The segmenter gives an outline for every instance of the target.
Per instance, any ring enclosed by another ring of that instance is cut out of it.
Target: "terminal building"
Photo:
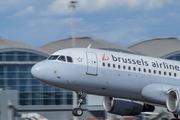
[[[8,119],[10,112],[14,113],[12,117],[16,117],[17,120],[19,120],[21,114],[30,113],[36,113],[40,114],[50,120],[65,119],[69,120],[73,118],[72,114],[73,104],[73,95],[71,91],[64,90],[49,86],[40,82],[33,77],[30,72],[32,66],[36,63],[40,61],[44,60],[50,55],[56,51],[67,48],[71,48],[71,38],[55,41],[39,47],[35,47],[31,45],[18,41],[4,38],[0,38],[0,101],[0,120]],[[172,37],[164,38],[157,38],[137,43],[126,48],[116,44],[109,42],[101,40],[93,39],[89,37],[76,37],[76,47],[86,48],[90,43],[92,48],[115,51],[120,52],[124,52],[132,54],[137,54],[168,59],[176,60],[180,61],[180,40],[176,38]],[[86,118],[94,116],[103,119],[107,117],[106,111],[103,110],[102,101],[103,97],[88,95],[85,103],[82,107],[84,110],[84,114],[78,119]],[[14,111],[12,112],[12,107],[6,107],[8,106],[13,106]]]

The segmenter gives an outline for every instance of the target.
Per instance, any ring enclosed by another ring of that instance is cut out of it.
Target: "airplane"
[[[37,63],[32,67],[31,72],[34,77],[38,80],[46,84],[56,87],[76,92],[79,97],[77,108],[72,109],[72,114],[75,116],[80,116],[84,113],[81,107],[85,98],[87,94],[91,94],[95,95],[104,96],[103,103],[104,108],[107,112],[118,115],[126,115],[124,116],[138,115],[142,112],[153,112],[156,106],[166,107],[169,112],[173,113],[175,118],[178,119],[178,115],[180,115],[180,62],[166,59],[164,59],[144,56],[127,53],[117,52],[105,50],[95,49],[89,48],[71,48],[60,50],[55,52],[49,57],[45,60]]]

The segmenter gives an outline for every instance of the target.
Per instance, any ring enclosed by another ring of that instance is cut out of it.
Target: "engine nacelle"
[[[104,107],[106,111],[108,111],[110,113],[120,115],[138,115],[142,112],[153,112],[155,108],[155,107],[150,105],[139,102],[132,101],[130,100],[120,99],[109,97],[104,97],[103,104]]]
[[[180,90],[177,90],[173,89],[169,91],[168,92],[166,104],[168,111],[173,113],[177,115],[180,115],[180,106],[179,108],[180,104]]]

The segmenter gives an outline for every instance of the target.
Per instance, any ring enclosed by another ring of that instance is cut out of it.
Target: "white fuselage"
[[[153,104],[164,105],[166,104],[167,91],[173,88],[180,88],[180,66],[179,62],[163,59],[142,56],[118,52],[107,51],[103,50],[94,49],[76,48],[71,49],[59,50],[51,55],[58,55],[57,59],[47,60],[38,63],[33,67],[31,71],[34,77],[43,82],[52,86],[64,89],[75,91],[83,91],[89,94],[93,94],[97,95],[128,99],[133,100],[145,102]],[[57,60],[61,56],[65,56],[66,61]],[[67,56],[70,56],[74,62],[67,62]]]

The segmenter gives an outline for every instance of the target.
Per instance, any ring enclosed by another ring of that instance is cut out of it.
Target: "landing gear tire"
[[[72,112],[73,115],[76,116],[82,116],[83,112],[84,111],[80,108],[74,108]]]
[[[76,116],[77,116],[76,111],[77,108],[74,108],[72,112],[73,115]]]

